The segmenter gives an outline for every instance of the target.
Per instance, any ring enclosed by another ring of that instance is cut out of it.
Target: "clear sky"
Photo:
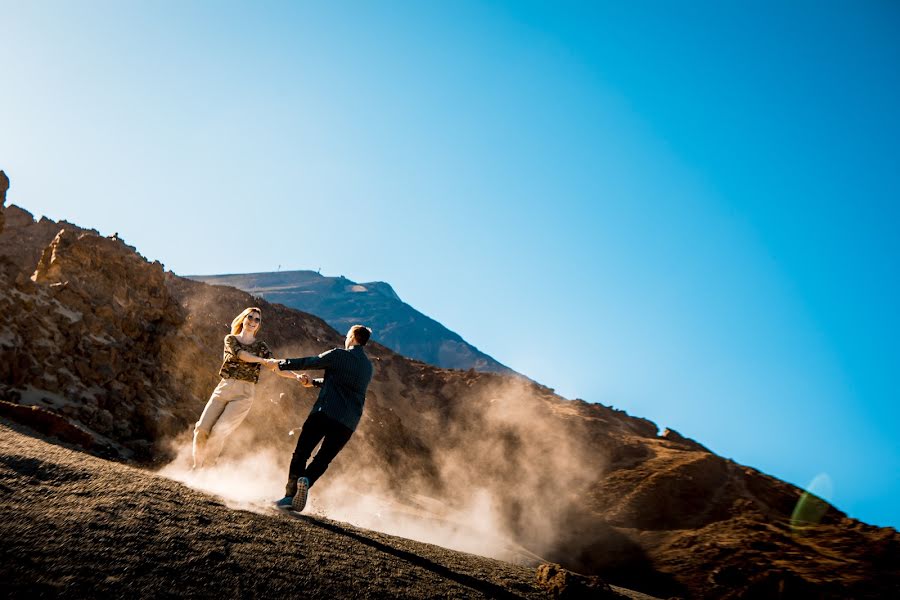
[[[900,235],[900,4],[891,1],[653,2],[214,2],[0,1],[0,166],[12,179],[9,200],[35,213],[114,233],[180,275],[307,269],[360,281],[387,280],[405,300],[502,362],[569,396],[610,404],[696,439],[717,452],[803,487],[824,475],[837,507],[870,523],[900,527]]]

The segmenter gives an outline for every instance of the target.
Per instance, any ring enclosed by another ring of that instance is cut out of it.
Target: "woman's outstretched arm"
[[[274,373],[281,377],[296,380],[302,383],[303,375],[293,372],[283,371],[279,370],[275,370]]]
[[[256,363],[265,363],[266,359],[255,355],[245,350],[240,350],[236,356],[241,360],[245,362]]]

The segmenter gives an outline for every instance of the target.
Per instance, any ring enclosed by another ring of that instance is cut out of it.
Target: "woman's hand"
[[[313,386],[313,384],[309,377],[306,373],[301,373],[303,374],[297,375],[297,379],[303,386],[308,388]]]
[[[262,365],[267,368],[273,371],[277,371],[280,360],[273,358],[272,358],[262,360]]]

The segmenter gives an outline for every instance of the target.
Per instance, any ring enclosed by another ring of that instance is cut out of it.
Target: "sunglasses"
[[[253,322],[257,322],[257,323],[261,322],[261,318],[248,315],[246,318],[249,321]]]

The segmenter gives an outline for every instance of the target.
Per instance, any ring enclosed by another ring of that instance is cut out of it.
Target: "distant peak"
[[[391,285],[385,282],[377,281],[375,282],[370,282],[358,285],[358,287],[362,287],[364,291],[371,291],[394,300],[401,301],[400,297],[394,290]]]

